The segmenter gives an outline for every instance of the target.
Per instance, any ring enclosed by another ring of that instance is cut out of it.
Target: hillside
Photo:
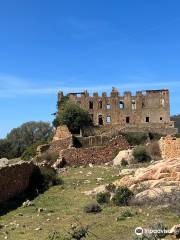
[[[178,115],[172,116],[171,119],[173,121],[175,121],[175,127],[178,128],[178,132],[180,133],[180,114]]]
[[[83,211],[85,205],[90,202],[95,201],[91,196],[87,196],[82,192],[90,190],[100,185],[112,182],[119,179],[120,167],[102,166],[95,166],[93,167],[86,167],[69,168],[61,175],[64,181],[63,185],[51,187],[50,189],[33,200],[33,205],[28,207],[21,206],[14,210],[0,217],[0,226],[7,226],[0,230],[0,239],[19,240],[45,240],[66,239],[54,235],[66,235],[70,229],[71,225],[79,223],[81,225],[90,227],[90,232],[86,239],[89,240],[120,240],[129,240],[136,239],[135,236],[134,231],[137,226],[143,226],[147,227],[153,225],[155,221],[164,223],[169,228],[178,223],[180,219],[178,214],[172,210],[163,208],[157,206],[152,208],[144,206],[128,206],[120,207],[106,204],[102,205],[103,211],[97,214],[87,213]],[[123,212],[128,210],[133,216],[117,220],[117,219]]]

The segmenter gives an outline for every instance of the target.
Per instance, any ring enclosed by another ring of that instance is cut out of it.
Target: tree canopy
[[[89,117],[89,113],[78,106],[78,105],[71,103],[69,103],[69,102],[65,104],[63,109],[59,115],[54,119],[53,124],[56,127],[60,125],[67,125],[67,126],[72,133],[76,133],[79,132],[80,129],[86,126],[88,126],[92,125],[92,121],[90,115]]]
[[[20,157],[26,149],[28,147],[38,142],[47,142],[48,140],[52,135],[52,128],[49,123],[40,121],[40,122],[31,121],[23,124],[20,127],[12,129],[5,139],[1,139],[0,142],[0,158],[3,157],[11,158],[16,157]]]

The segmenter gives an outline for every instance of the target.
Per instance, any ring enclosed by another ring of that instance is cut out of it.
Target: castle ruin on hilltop
[[[104,91],[100,97],[96,91],[91,97],[87,91],[76,93],[70,93],[65,96],[61,90],[58,94],[58,113],[62,112],[64,101],[68,100],[69,101],[79,105],[80,107],[89,112],[90,115],[95,126],[102,126],[106,127],[110,125],[112,129],[113,128],[119,128],[129,131],[150,131],[165,134],[174,134],[178,131],[174,127],[174,123],[170,119],[170,105],[169,90],[165,89],[159,90],[154,90],[138,91],[134,97],[130,92],[126,92],[122,96],[116,88],[112,88],[112,90],[109,97]]]

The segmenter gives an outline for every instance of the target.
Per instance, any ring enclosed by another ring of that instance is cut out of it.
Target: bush
[[[124,206],[128,205],[130,200],[133,196],[134,195],[133,192],[126,187],[118,187],[116,191],[114,197],[113,195],[112,201],[115,205],[120,206]]]
[[[100,192],[102,193],[99,193],[96,195],[96,199],[99,204],[109,203],[110,201],[111,194],[108,192]]]
[[[115,193],[116,189],[116,186],[113,184],[111,183],[109,184],[105,187],[108,192]]]
[[[87,204],[84,208],[84,212],[87,213],[98,213],[102,211],[101,207],[98,203],[94,202]]]
[[[127,218],[132,217],[135,215],[133,214],[128,210],[125,210],[124,213],[123,211],[119,217],[118,216],[116,220],[118,221],[125,220]]]
[[[145,147],[141,145],[140,145],[136,147],[133,152],[133,155],[136,161],[137,160],[139,162],[143,162],[150,161],[151,159],[151,158],[148,154]]]
[[[126,133],[124,134],[123,134],[126,139],[131,146],[134,145],[144,144],[148,139],[148,134],[144,133]]]
[[[40,187],[43,191],[48,189],[48,188],[52,186],[59,185],[63,184],[63,180],[59,177],[56,171],[50,167],[40,167],[41,178],[39,182],[40,182]]]

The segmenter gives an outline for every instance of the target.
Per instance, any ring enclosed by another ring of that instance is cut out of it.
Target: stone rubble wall
[[[164,158],[168,159],[175,158],[179,158],[180,156],[180,138],[177,138],[169,135],[169,136],[164,137],[159,140],[159,144],[161,152],[162,157],[164,160]]]
[[[28,188],[30,183],[31,183],[31,179],[32,175],[34,172],[38,167],[31,162],[20,162],[15,164],[14,164],[2,167],[1,169],[0,167],[0,203],[4,202],[14,197],[23,192]]]
[[[59,140],[68,138],[72,137],[72,135],[69,130],[67,126],[65,125],[64,125],[57,127],[57,128],[55,132],[55,134],[53,138],[52,142]]]
[[[69,165],[73,166],[86,165],[90,163],[95,164],[101,164],[106,163],[112,161],[117,154],[119,150],[122,150],[127,149],[130,147],[128,143],[124,137],[120,136],[119,136],[110,141],[105,146],[88,148],[73,148],[62,150],[60,153],[60,157]]]

